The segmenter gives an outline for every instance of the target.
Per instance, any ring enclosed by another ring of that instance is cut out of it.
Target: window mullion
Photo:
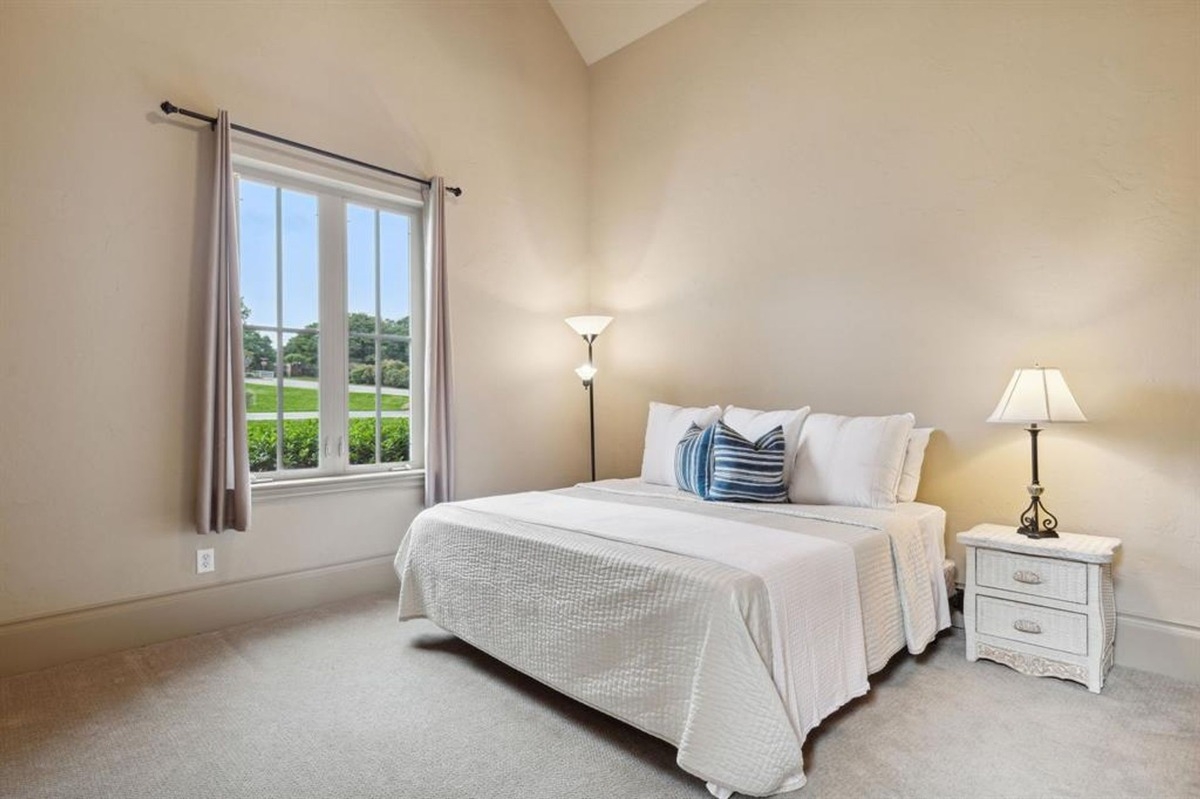
[[[282,333],[283,295],[284,290],[283,281],[284,269],[282,235],[283,224],[282,215],[282,190],[276,185],[275,190],[275,231],[276,299],[276,320],[274,342],[276,353],[276,363],[274,367],[276,381],[276,471],[282,471],[286,468],[284,460],[285,428],[284,419],[283,337]]]
[[[382,463],[381,450],[382,420],[382,364],[383,344],[381,336],[383,324],[381,310],[381,264],[380,241],[380,211],[376,208],[373,215],[374,223],[374,272],[375,294],[375,348],[376,352],[375,359],[375,408],[374,431],[375,465]]]
[[[319,255],[320,295],[319,299],[321,368],[319,377],[320,397],[321,452],[320,471],[324,473],[336,473],[345,471],[348,460],[347,400],[346,396],[347,368],[346,263],[345,201],[338,197],[322,193],[319,200],[320,216]]]

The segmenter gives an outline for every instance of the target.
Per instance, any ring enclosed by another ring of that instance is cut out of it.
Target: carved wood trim
[[[1002,649],[980,642],[976,648],[977,656],[990,659],[1008,666],[1021,673],[1033,676],[1050,676],[1077,681],[1086,685],[1088,681],[1087,669],[1082,666],[1064,663],[1037,656]]]

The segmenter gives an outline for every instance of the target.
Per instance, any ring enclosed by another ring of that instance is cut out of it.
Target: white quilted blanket
[[[799,788],[804,782],[800,748],[808,731],[836,708],[865,691],[872,630],[886,631],[887,604],[872,600],[865,619],[860,602],[864,552],[888,553],[896,568],[888,572],[910,651],[921,651],[936,632],[936,618],[920,536],[912,522],[874,519],[829,508],[819,511],[834,521],[807,518],[813,511],[790,507],[765,515],[762,507],[721,511],[707,503],[679,503],[625,487],[499,497],[438,506],[422,513],[414,522],[397,553],[396,568],[401,579],[400,618],[424,616],[494,656],[565,693],[677,745],[679,765],[719,791],[766,795]],[[884,535],[891,547],[867,547],[864,541]],[[756,523],[735,520],[739,512]]]

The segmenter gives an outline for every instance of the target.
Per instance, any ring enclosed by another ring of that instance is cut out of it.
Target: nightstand
[[[987,658],[1026,674],[1057,677],[1082,683],[1098,694],[1112,662],[1115,633],[1115,606],[1111,568],[1114,552],[1122,543],[1117,538],[1060,533],[1058,538],[1032,539],[1016,533],[1016,528],[985,523],[957,535],[958,542],[966,547],[966,579],[964,609],[967,660]]]

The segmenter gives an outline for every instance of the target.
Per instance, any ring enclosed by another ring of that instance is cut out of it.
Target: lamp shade
[[[1060,370],[1056,368],[1035,367],[1017,369],[1004,392],[1000,401],[987,421],[993,423],[1033,423],[1086,422],[1086,418],[1071,393]]]
[[[585,337],[590,336],[594,337],[600,335],[612,320],[612,317],[600,315],[583,315],[566,318],[565,322],[578,334]]]
[[[576,374],[585,382],[591,381],[598,371],[594,365],[590,364],[584,364],[575,369]]]

